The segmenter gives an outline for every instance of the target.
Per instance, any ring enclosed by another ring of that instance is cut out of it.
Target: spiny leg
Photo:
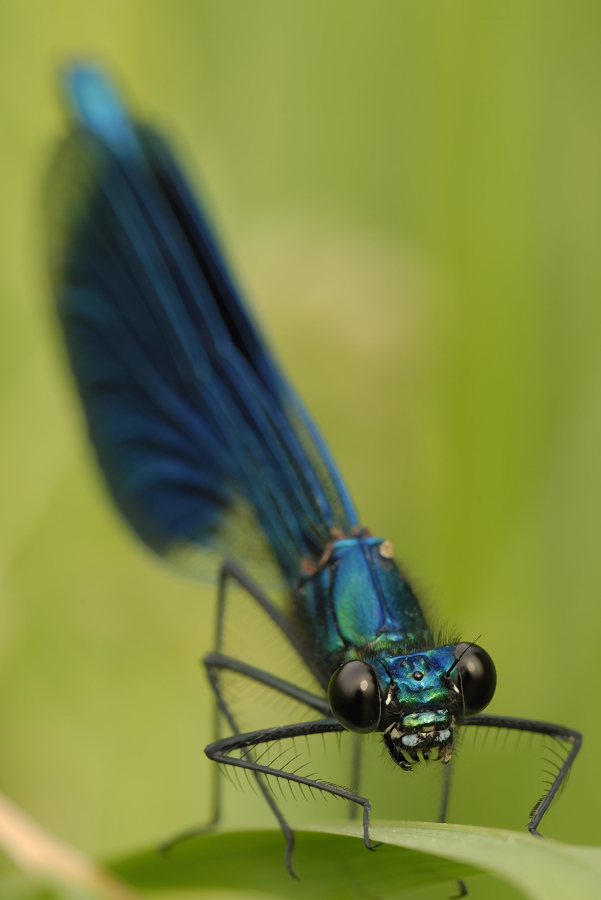
[[[216,698],[215,708],[217,720],[220,713],[224,716],[235,735],[240,734],[235,721],[221,690],[218,674],[220,670],[230,670],[246,676],[253,680],[279,690],[297,700],[303,700],[308,707],[323,710],[324,705],[327,713],[327,704],[324,700],[278,678],[270,673],[264,672],[237,660],[230,660],[225,655],[215,652],[206,658],[207,673]],[[290,874],[296,878],[291,862],[294,845],[294,834],[280,810],[261,772],[255,769],[254,774],[257,784],[280,826],[286,840],[286,866]],[[213,816],[210,822],[182,831],[163,844],[161,850],[167,851],[182,842],[213,829],[218,822],[220,813],[219,804],[221,784],[217,767],[215,767],[213,780],[215,804]],[[209,748],[222,745],[225,739],[221,738],[204,748],[208,757],[217,761],[232,764],[232,760],[219,760],[208,752]],[[215,725],[219,730],[219,720]]]
[[[512,717],[506,717],[481,714],[468,717],[458,717],[457,724],[462,726],[502,728],[544,735],[562,740],[572,745],[571,749],[547,791],[534,807],[531,814],[531,820],[527,826],[530,833],[539,837],[543,837],[538,830],[538,826],[567,775],[580,749],[582,742],[581,732],[551,723]]]
[[[219,649],[205,657],[204,661],[209,679],[216,698],[214,730],[215,739],[210,746],[218,745],[221,740],[221,715],[225,718],[234,735],[239,734],[239,727],[222,691],[219,674],[222,670],[231,671],[275,689],[325,716],[329,715],[329,706],[325,698],[311,693],[270,673],[221,653]],[[248,595],[274,623],[294,649],[308,663],[288,619],[277,608],[236,562],[226,560],[221,567],[219,581],[216,638],[217,649],[222,646],[226,612],[227,582],[231,579],[242,587]],[[169,849],[180,842],[212,829],[218,824],[221,813],[221,780],[216,766],[213,776],[213,812],[209,822],[180,833],[163,845],[163,849]],[[254,770],[254,775],[261,791],[278,822],[286,838],[286,867],[295,878],[291,864],[294,836],[259,770]]]
[[[216,640],[216,648],[220,651],[222,644],[227,595],[226,591],[228,579],[242,587],[246,593],[266,614],[283,634],[294,649],[310,668],[310,664],[306,657],[305,649],[301,643],[297,634],[288,617],[271,601],[257,584],[239,564],[232,560],[225,559],[222,564],[219,577]]]
[[[273,675],[219,653],[215,652],[206,658],[205,662],[209,679],[215,693],[218,710],[223,714],[235,737],[241,737],[235,719],[223,694],[219,679],[219,671],[223,670],[236,672],[266,686],[278,690],[283,694],[303,703],[310,708],[326,714],[329,710],[327,701]],[[277,820],[284,835],[286,843],[285,861],[287,869],[292,876],[296,878],[292,865],[292,854],[294,846],[294,835],[261,773],[262,769],[253,765],[242,766],[251,770],[264,797]],[[209,752],[211,748],[219,747],[231,739],[225,738],[216,741],[206,747],[205,752],[209,758],[227,765],[237,765],[236,759],[220,759]],[[289,737],[303,736],[308,732],[302,731],[297,734],[291,733]],[[252,750],[248,749],[249,761],[256,762],[251,758]],[[336,722],[337,730],[343,730]],[[272,770],[276,773],[283,770]],[[252,743],[245,746],[253,747]]]
[[[225,620],[228,579],[243,588],[249,598],[257,604],[282,633],[293,648],[309,665],[304,655],[304,651],[289,620],[271,601],[242,567],[232,560],[224,560],[220,571],[216,645],[218,650],[204,658],[208,676],[216,697],[216,705],[225,718],[233,734],[238,734],[240,730],[222,692],[219,677],[219,670],[232,671],[266,685],[318,711],[326,717],[329,713],[329,706],[326,700],[278,677],[221,653]],[[291,864],[294,836],[267,785],[259,773],[255,772],[255,777],[261,791],[280,826],[286,839],[286,865],[289,872],[294,875]],[[214,780],[218,777],[216,769]]]
[[[241,757],[233,757],[229,754],[238,751],[247,751],[261,744],[266,744],[299,737],[343,731],[343,727],[334,719],[319,720],[260,730],[243,734],[238,734],[220,740],[205,748],[205,753],[216,762],[249,770],[258,775],[271,776],[279,778],[346,799],[363,808],[363,829],[365,846],[372,851],[377,845],[372,844],[369,835],[369,817],[370,805],[368,799],[346,788],[301,775],[296,772],[291,772],[268,765],[263,765],[246,753]],[[293,843],[288,843],[286,856],[287,866],[291,872],[290,861]]]

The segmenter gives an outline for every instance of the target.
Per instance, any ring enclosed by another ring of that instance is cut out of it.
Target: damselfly
[[[448,773],[458,729],[499,728],[538,733],[566,741],[570,749],[532,813],[529,829],[533,835],[580,749],[580,733],[549,723],[481,713],[495,693],[496,671],[489,654],[477,644],[436,637],[409,582],[395,562],[390,542],[361,526],[355,507],[323,440],[293,390],[274,363],[243,304],[207,222],[166,142],[156,131],[133,120],[108,79],[97,67],[82,64],[71,67],[63,79],[72,124],[56,155],[46,196],[51,278],[72,364],[99,463],[115,502],[138,536],[159,555],[181,565],[193,565],[198,550],[226,547],[230,554],[220,566],[216,649],[204,659],[219,714],[230,732],[205,748],[208,756],[225,767],[250,770],[285,834],[289,871],[294,836],[267,784],[269,776],[343,798],[362,808],[364,843],[370,849],[369,801],[354,784],[347,789],[265,759],[263,749],[275,741],[345,731],[380,734],[393,761],[405,771],[424,760],[440,760]],[[234,583],[245,592],[246,602],[268,619],[312,674],[314,690],[292,683],[286,670],[258,667],[223,651],[229,598]],[[244,732],[222,685],[228,674],[296,701],[305,711],[303,720]],[[287,591],[287,608],[279,608],[231,553],[239,546],[253,541],[274,559]],[[446,816],[449,778],[444,779],[441,820]]]

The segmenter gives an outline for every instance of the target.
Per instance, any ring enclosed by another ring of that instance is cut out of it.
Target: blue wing
[[[318,559],[335,528],[347,535],[357,522],[352,503],[319,433],[272,360],[241,301],[207,223],[166,143],[157,133],[132,121],[116,92],[99,68],[83,64],[69,69],[64,82],[74,122],[54,161],[46,194],[51,276],[58,309],[94,448],[110,490],[120,510],[143,541],[160,555],[177,559],[199,546],[213,546],[235,518],[251,531],[256,525],[289,582],[297,579],[301,557]]]

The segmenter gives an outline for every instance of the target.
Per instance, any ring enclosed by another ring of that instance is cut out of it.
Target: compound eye
[[[463,642],[455,646],[454,655],[458,660],[457,665],[458,675],[457,680],[463,696],[464,706],[464,715],[468,716],[476,714],[485,708],[490,702],[494,694],[497,681],[496,670],[491,657],[484,649],[477,645]]]
[[[330,680],[328,691],[329,704],[334,716],[346,729],[360,733],[367,733],[375,731],[379,724],[381,700],[376,674],[372,666],[360,660],[353,660],[344,664],[334,672]]]

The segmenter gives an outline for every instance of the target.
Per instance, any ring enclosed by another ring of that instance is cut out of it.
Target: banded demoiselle
[[[499,728],[543,734],[566,742],[570,749],[532,813],[528,830],[534,834],[579,751],[582,737],[577,731],[550,723],[482,713],[494,695],[497,674],[489,654],[477,644],[439,636],[429,624],[407,577],[395,562],[390,542],[362,527],[351,497],[321,436],[292,387],[272,359],[241,298],[206,219],[164,137],[132,118],[104,71],[88,63],[69,67],[63,81],[70,118],[69,132],[56,152],[46,195],[51,280],[71,362],[98,461],[114,501],[139,538],[158,555],[189,569],[207,548],[226,551],[219,573],[216,648],[204,661],[216,699],[217,734],[205,753],[221,765],[250,771],[286,836],[286,864],[292,873],[293,834],[267,784],[269,776],[343,798],[362,809],[364,842],[370,849],[369,800],[359,792],[358,768],[348,789],[264,757],[264,748],[278,741],[348,730],[359,735],[378,732],[397,767],[406,771],[425,760],[439,760],[448,774],[458,729]],[[232,585],[245,593],[245,603],[274,626],[313,679],[313,690],[292,682],[284,671],[259,667],[224,651]],[[245,731],[223,685],[228,676],[293,700],[305,711],[298,721]],[[287,591],[283,609],[242,565],[252,554],[271,558]],[[441,821],[446,817],[449,777],[444,778]]]

